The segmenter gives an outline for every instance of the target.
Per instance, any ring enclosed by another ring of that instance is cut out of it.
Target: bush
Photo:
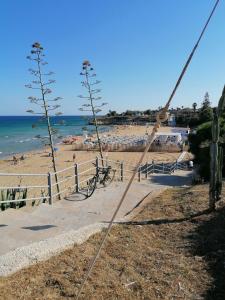
[[[199,166],[199,175],[205,180],[209,180],[210,176],[210,145],[212,137],[211,128],[211,121],[202,124],[198,126],[196,132],[189,135],[189,138],[190,150],[194,155],[194,160],[195,164]],[[221,117],[220,122],[221,136],[220,140],[220,144],[223,148],[225,154],[225,145],[224,141],[225,131],[225,119]],[[222,165],[225,166],[225,160]],[[225,170],[225,168],[222,169]]]

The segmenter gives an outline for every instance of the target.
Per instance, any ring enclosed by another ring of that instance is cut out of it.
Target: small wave
[[[18,143],[23,143],[32,141],[34,138],[27,138],[27,139],[15,141]],[[35,139],[36,139],[36,138],[35,137]]]

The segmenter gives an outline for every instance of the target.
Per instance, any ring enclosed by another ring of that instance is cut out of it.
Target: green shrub
[[[199,174],[204,180],[208,181],[210,177],[210,145],[212,137],[211,128],[212,123],[211,121],[202,124],[198,126],[196,132],[189,135],[189,138],[190,150],[194,155],[194,163],[199,166]],[[223,148],[225,152],[225,139],[224,141],[225,133],[225,118],[220,118],[220,139],[219,143]],[[225,166],[225,159],[223,165]]]

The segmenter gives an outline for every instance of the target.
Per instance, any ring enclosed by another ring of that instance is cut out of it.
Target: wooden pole
[[[79,190],[79,178],[78,169],[78,165],[76,162],[75,167],[75,179],[76,191],[78,194]]]
[[[147,180],[148,176],[148,163],[146,161],[145,168],[145,177]]]
[[[98,174],[99,164],[99,159],[100,158],[96,157],[96,176]],[[98,175],[96,178],[96,179],[98,183]],[[103,164],[103,161],[102,162]]]
[[[49,204],[52,205],[53,204],[52,191],[52,180],[51,173],[48,173],[48,188],[49,200]]]
[[[120,167],[120,178],[123,183],[123,162],[121,162]]]
[[[141,179],[141,166],[139,166],[138,171],[138,180],[140,183]]]

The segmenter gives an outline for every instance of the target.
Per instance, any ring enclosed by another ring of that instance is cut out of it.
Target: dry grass
[[[214,213],[207,213],[207,186],[203,185],[184,189],[168,190],[148,203],[130,223],[117,225],[113,227],[109,238],[82,295],[81,299],[195,299],[224,299],[225,295],[224,279],[225,237],[224,231],[225,223],[224,213],[225,207],[223,202],[219,203],[218,211]],[[101,233],[92,237],[85,243],[48,260],[21,271],[7,278],[0,278],[0,299],[74,299],[89,262],[99,242]]]

